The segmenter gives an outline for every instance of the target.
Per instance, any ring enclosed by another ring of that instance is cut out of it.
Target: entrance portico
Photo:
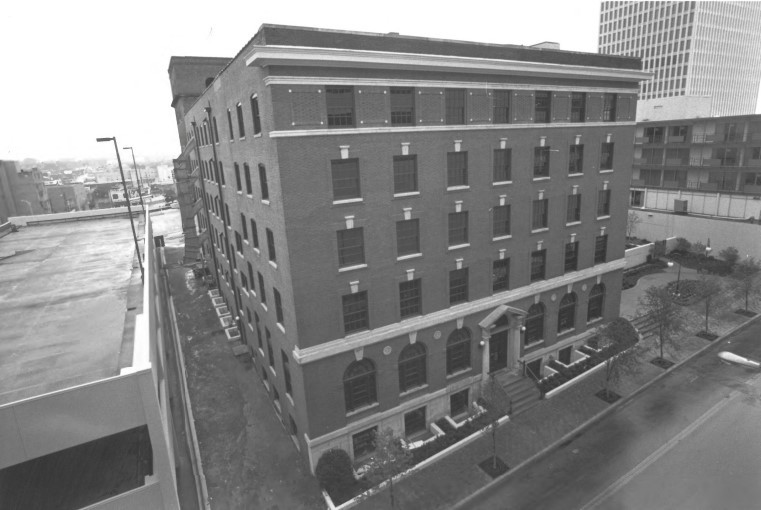
[[[486,380],[488,374],[500,371],[510,372],[519,369],[521,332],[527,312],[504,304],[499,306],[482,320],[479,324],[481,331],[482,359],[482,380]]]

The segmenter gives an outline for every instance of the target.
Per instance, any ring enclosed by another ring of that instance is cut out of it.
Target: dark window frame
[[[510,289],[510,258],[505,258],[503,259],[498,259],[493,261],[492,266],[492,292],[497,292]]]
[[[398,360],[398,368],[399,390],[401,394],[427,385],[427,350],[425,345],[421,342],[417,342],[406,346],[400,352]]]
[[[534,282],[544,280],[546,277],[546,249],[543,249],[531,251],[530,266],[530,282]]]
[[[339,268],[351,267],[365,264],[364,234],[363,227],[354,227],[356,228],[338,230],[336,233],[337,243],[337,251]]]
[[[452,305],[469,301],[469,273],[468,268],[462,268],[449,271],[449,304]]]
[[[331,161],[331,178],[333,193],[333,201],[352,200],[362,198],[361,191],[359,158],[348,158],[346,159],[337,159]]]
[[[326,86],[325,89],[328,128],[351,128],[355,127],[355,109],[354,86]]]
[[[472,369],[472,336],[469,328],[461,328],[453,331],[449,336],[446,343],[446,372],[447,376],[466,371]]]
[[[364,290],[342,296],[342,306],[344,330],[346,334],[369,329],[369,305],[368,292]]]
[[[368,357],[361,360],[352,362],[345,371],[343,376],[344,400],[346,411],[348,413],[364,408],[377,403],[377,381],[375,364]]]
[[[415,91],[414,87],[390,87],[391,126],[415,126]]]
[[[400,316],[401,320],[410,317],[422,315],[422,281],[420,277],[415,279],[403,281],[399,283],[399,296]]]

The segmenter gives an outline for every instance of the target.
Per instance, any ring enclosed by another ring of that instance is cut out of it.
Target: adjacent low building
[[[15,161],[0,161],[0,224],[4,223],[9,217],[50,213],[50,205],[42,174],[39,170],[35,168],[28,170],[21,169]]]
[[[73,183],[61,185],[46,185],[45,187],[49,198],[51,212],[56,213],[83,210],[88,209],[88,193],[83,183]]]

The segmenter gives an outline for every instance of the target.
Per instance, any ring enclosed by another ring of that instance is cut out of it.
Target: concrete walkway
[[[648,288],[655,286],[661,286],[673,281],[677,281],[677,277],[684,280],[697,279],[697,271],[693,269],[682,267],[680,276],[678,268],[676,264],[672,267],[664,268],[663,272],[646,275],[639,279],[637,283],[634,287],[622,291],[620,310],[619,316],[631,319],[639,315],[637,311],[639,305],[638,301]]]

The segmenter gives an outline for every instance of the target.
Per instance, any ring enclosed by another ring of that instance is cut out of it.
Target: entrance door
[[[489,345],[489,372],[494,372],[507,367],[508,330],[492,334]]]

